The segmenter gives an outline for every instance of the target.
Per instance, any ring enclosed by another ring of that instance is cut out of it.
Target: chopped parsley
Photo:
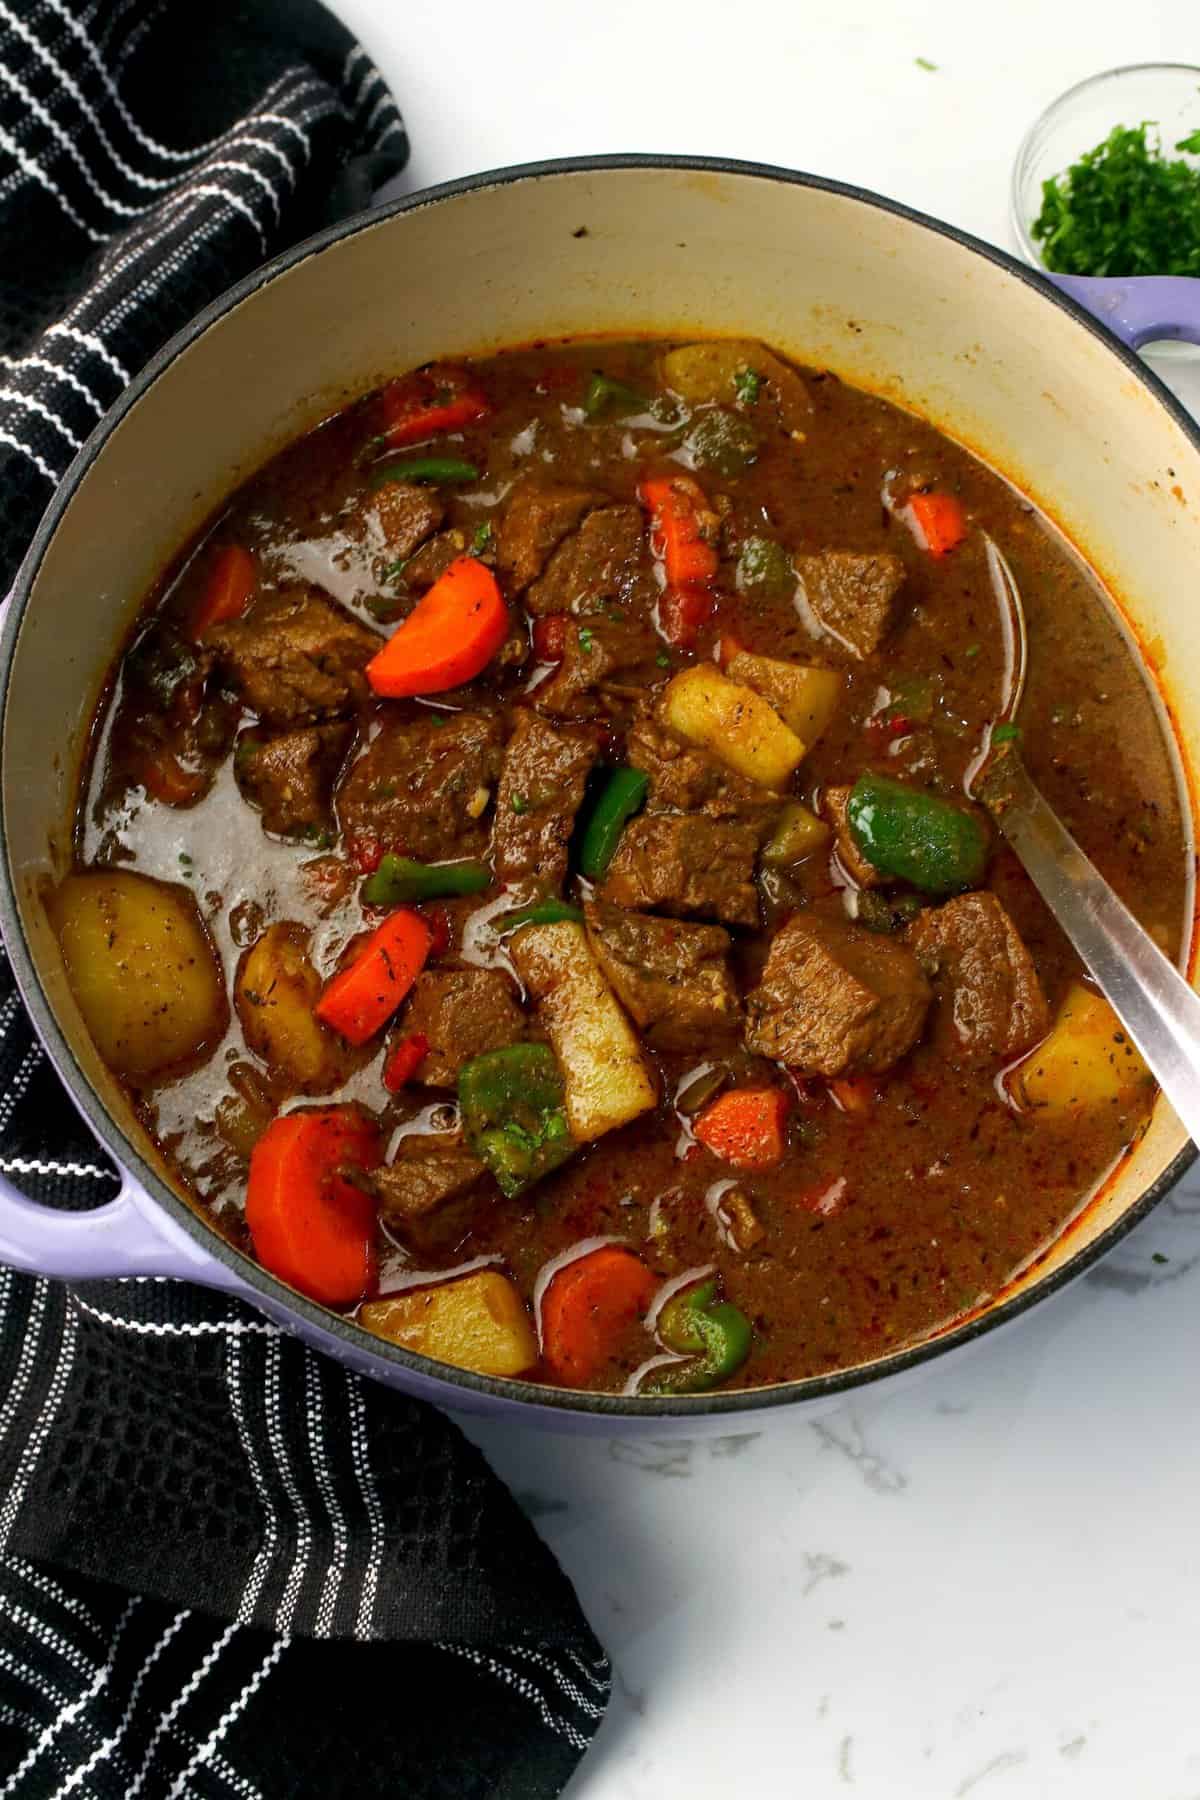
[[[758,401],[763,378],[750,367],[742,367],[734,372],[734,385],[737,402],[743,406],[752,406]]]
[[[400,580],[408,564],[413,558],[406,557],[393,562],[385,567],[383,574],[385,580]]]
[[[512,811],[519,816],[527,811],[528,807],[528,803],[526,799],[523,795],[514,793],[511,797],[510,803]]]
[[[669,669],[672,665],[671,659],[668,653],[664,650],[660,650],[657,654],[655,660],[658,667]]]
[[[972,659],[978,656],[981,652],[982,645],[975,643],[966,647],[964,654],[968,659]]]
[[[916,66],[928,72],[935,72],[939,69],[937,64],[923,56],[917,56],[914,60]]]
[[[1165,1255],[1159,1252],[1152,1253],[1152,1261],[1158,1265],[1165,1265],[1169,1262],[1169,1258]]]
[[[580,650],[586,654],[591,654],[595,644],[595,633],[589,628],[583,627],[578,630],[578,642]]]
[[[1116,125],[1103,142],[1081,156],[1069,169],[1043,182],[1041,211],[1031,227],[1047,268],[1058,273],[1117,277],[1147,275],[1200,276],[1200,169],[1182,158],[1165,155],[1153,121],[1133,127]],[[1174,143],[1175,150],[1200,156],[1199,129]]]
[[[1019,742],[1022,736],[1021,727],[1013,723],[1002,723],[993,727],[991,733],[991,741],[993,745],[1011,742]]]
[[[491,521],[487,520],[477,526],[471,540],[470,551],[472,555],[478,556],[485,552],[490,546],[493,538],[493,527]]]

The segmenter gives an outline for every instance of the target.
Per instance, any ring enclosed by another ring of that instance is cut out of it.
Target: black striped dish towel
[[[559,1793],[595,1730],[608,1697],[609,1667],[558,1567],[507,1493],[447,1419],[317,1358],[244,1306],[177,1283],[143,1280],[65,1288],[0,1270],[0,1791],[5,1795],[238,1800],[387,1794],[533,1800]],[[58,477],[100,415],[168,334],[263,257],[366,198],[406,157],[402,120],[378,70],[329,14],[309,0],[196,5],[194,0],[0,0],[0,593],[5,589]],[[79,1123],[31,1033],[0,951],[0,1171],[43,1202],[77,1208],[112,1197],[116,1177]]]

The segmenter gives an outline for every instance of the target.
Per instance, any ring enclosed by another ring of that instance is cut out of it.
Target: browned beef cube
[[[601,497],[594,491],[583,487],[549,484],[528,476],[517,484],[510,495],[497,532],[497,564],[511,594],[519,593],[540,575],[550,555]]]
[[[821,812],[833,828],[835,849],[840,863],[859,888],[874,888],[885,884],[886,879],[862,854],[853,838],[848,821],[848,804],[852,790],[851,786],[835,786],[823,790],[820,804]]]
[[[949,1055],[967,1063],[1002,1063],[1022,1054],[1049,1031],[1050,1015],[1035,964],[1004,907],[991,892],[973,892],[951,899],[940,907],[924,910],[908,931],[907,940],[933,984],[936,1001],[935,1030],[940,1045]]]
[[[417,977],[401,1018],[403,1035],[421,1034],[428,1039],[428,1049],[414,1076],[417,1081],[434,1087],[455,1087],[461,1065],[477,1055],[518,1042],[525,1036],[526,1018],[516,1000],[510,980],[501,970],[472,968],[425,970]]]
[[[459,529],[448,529],[431,538],[406,562],[402,575],[404,587],[412,593],[421,594],[434,584],[454,561],[467,553],[467,536]]]
[[[456,1140],[415,1134],[402,1138],[394,1161],[371,1172],[369,1184],[380,1203],[380,1218],[387,1229],[403,1243],[422,1253],[448,1250],[466,1234],[480,1209],[496,1198],[497,1189],[486,1178],[485,1166]]]
[[[627,761],[650,777],[646,811],[701,811],[716,819],[739,819],[748,824],[761,823],[764,833],[772,815],[778,811],[780,801],[759,784],[745,779],[703,749],[689,745],[650,715],[644,715],[631,726],[627,742]]]
[[[348,534],[359,540],[367,550],[375,552],[390,563],[411,556],[441,525],[445,516],[445,504],[434,487],[392,480],[364,493],[346,516],[345,525]]]
[[[877,1073],[888,1069],[912,1048],[920,1036],[931,995],[929,986],[914,955],[904,945],[847,923],[802,910],[773,938],[760,985],[747,996],[746,1046],[753,1052],[805,1073],[830,1077],[854,1072]]]
[[[498,717],[464,712],[440,716],[421,709],[409,718],[389,716],[375,738],[344,772],[335,797],[339,821],[344,834],[375,838],[385,849],[425,860],[448,860],[482,853],[486,844],[486,826],[481,822],[500,770],[502,734]]]
[[[657,594],[642,510],[632,503],[602,507],[589,513],[581,525],[560,544],[551,557],[543,573],[529,588],[524,599],[528,611],[535,615],[569,612],[581,615],[603,611],[608,605],[648,610]]]
[[[382,640],[338,606],[305,588],[262,597],[245,617],[212,627],[205,637],[246,704],[267,724],[284,728],[345,714],[366,691],[362,670],[382,646]]]
[[[605,902],[592,902],[584,908],[592,950],[612,987],[649,1043],[657,1049],[701,1052],[737,1031],[741,1018],[741,1003],[729,969],[730,937],[720,926],[687,923],[636,913]]]
[[[832,551],[795,557],[795,567],[809,604],[819,624],[861,660],[874,654],[895,620],[898,594],[904,579],[904,565],[898,556],[888,553],[869,554],[846,551]]]
[[[758,829],[739,823],[713,820],[700,813],[638,815],[625,827],[600,897],[622,907],[658,909],[673,916],[696,915],[751,927],[758,924],[758,899],[753,877],[760,836]]]
[[[521,709],[505,753],[492,830],[493,867],[498,881],[509,886],[533,879],[544,889],[559,889],[567,873],[568,845],[577,812],[583,798],[586,779],[599,749],[594,733],[577,728],[552,726],[527,710]]]
[[[260,808],[264,830],[283,836],[312,835],[329,824],[332,788],[354,730],[347,722],[298,729],[261,742],[256,733],[246,733],[238,742],[234,767],[239,788],[247,802]]]
[[[655,659],[661,647],[649,623],[630,619],[613,620],[598,616],[576,626],[573,621],[567,628],[564,654],[553,675],[539,685],[530,697],[533,705],[541,712],[564,717],[587,717],[603,710],[604,696],[621,699],[636,697],[659,673]]]

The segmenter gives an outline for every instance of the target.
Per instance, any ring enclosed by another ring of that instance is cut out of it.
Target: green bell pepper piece
[[[950,894],[978,885],[985,873],[989,846],[987,833],[977,815],[938,796],[877,773],[866,772],[854,783],[846,812],[852,838],[864,857],[880,872],[932,895]]]
[[[362,901],[376,907],[389,907],[457,895],[469,895],[483,891],[492,884],[492,874],[483,863],[471,860],[438,864],[428,864],[388,852],[362,887]]]
[[[648,788],[648,777],[643,771],[623,767],[612,772],[600,794],[585,828],[580,853],[580,869],[589,880],[600,880],[607,872],[626,822],[642,807]]]
[[[759,445],[758,433],[746,418],[726,408],[710,407],[699,414],[684,439],[684,445],[695,467],[711,470],[724,477],[737,477],[757,460]]]
[[[582,408],[588,418],[594,420],[607,416],[620,416],[646,411],[648,403],[645,397],[623,382],[612,377],[598,373],[593,375],[584,394]]]
[[[416,456],[384,463],[373,475],[371,484],[374,489],[392,482],[410,482],[434,484],[452,484],[472,482],[479,479],[480,471],[475,465],[461,458],[445,456]]]
[[[458,1092],[464,1135],[468,1147],[488,1166],[505,1196],[512,1197],[563,1163],[576,1149],[566,1118],[562,1077],[552,1051],[544,1044],[530,1043],[507,1046],[470,1059],[459,1071]]]
[[[502,936],[530,924],[545,925],[565,921],[582,922],[583,914],[580,908],[558,899],[547,899],[502,915],[494,921],[495,928]]]
[[[760,536],[752,536],[745,539],[741,546],[735,573],[735,584],[739,594],[778,598],[792,594],[796,584],[796,576],[791,557],[785,548],[776,541]]]
[[[638,1389],[644,1394],[681,1394],[706,1392],[737,1371],[748,1357],[754,1337],[750,1323],[740,1309],[728,1302],[716,1302],[717,1278],[711,1277],[672,1296],[657,1316],[657,1333],[666,1348],[693,1359],[653,1370]]]

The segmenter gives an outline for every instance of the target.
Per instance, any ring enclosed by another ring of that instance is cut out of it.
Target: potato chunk
[[[785,428],[802,436],[813,414],[813,402],[803,378],[757,340],[714,339],[681,346],[663,354],[658,367],[664,384],[691,406],[712,403],[731,405],[744,399],[753,406],[747,391],[747,376],[756,377],[765,385]]]
[[[51,916],[58,933],[70,987],[101,1057],[117,1074],[142,1079],[211,1048],[227,1029],[229,1010],[220,964],[190,890],[126,870],[99,869],[69,876],[60,885],[51,904]]]
[[[275,1070],[281,1072],[297,1089],[310,1094],[329,1093],[347,1077],[349,1058],[337,1037],[316,1017],[313,1011],[323,986],[306,952],[310,933],[299,924],[285,921],[271,926],[242,956],[235,982],[235,1004],[248,1046]]]
[[[709,750],[736,772],[774,791],[784,787],[805,753],[805,744],[766,700],[748,686],[728,679],[710,664],[699,664],[683,671],[670,681],[661,699],[662,720],[687,741]]]
[[[525,1372],[537,1361],[538,1349],[529,1315],[513,1283],[495,1270],[485,1270],[435,1286],[411,1290],[361,1306],[357,1319],[366,1329],[407,1349],[479,1374],[513,1377]]]
[[[790,728],[810,750],[832,721],[843,688],[843,676],[837,671],[739,651],[724,666],[730,680],[749,686],[768,700]]]
[[[1011,1090],[1019,1103],[1032,1110],[1044,1109],[1062,1114],[1108,1106],[1125,1107],[1148,1097],[1154,1082],[1149,1070],[1108,1001],[1078,981],[1070,984],[1049,1035],[1010,1073]]]
[[[512,938],[511,953],[520,976],[535,999],[563,1074],[567,1117],[574,1140],[588,1141],[624,1124],[656,1104],[656,1088],[638,1038],[593,955],[582,924],[566,921],[525,927]]]

